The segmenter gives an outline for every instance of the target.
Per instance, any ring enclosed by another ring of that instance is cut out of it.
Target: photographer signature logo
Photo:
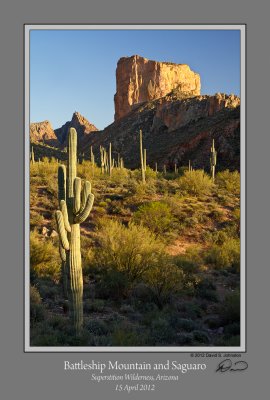
[[[240,361],[232,362],[232,360],[230,359],[226,359],[222,361],[221,361],[218,366],[216,370],[216,372],[222,372],[220,373],[231,371],[229,372],[244,371],[248,368],[248,365],[246,361]]]

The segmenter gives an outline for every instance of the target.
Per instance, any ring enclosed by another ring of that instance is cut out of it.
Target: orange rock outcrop
[[[114,97],[115,105],[115,120],[121,118],[133,109],[136,105],[146,101],[157,99],[164,96],[173,90],[176,89],[186,97],[190,97],[200,95],[200,76],[191,70],[189,66],[185,64],[178,64],[166,62],[158,62],[135,55],[133,56],[120,58],[117,65],[116,74],[116,87],[117,91]]]

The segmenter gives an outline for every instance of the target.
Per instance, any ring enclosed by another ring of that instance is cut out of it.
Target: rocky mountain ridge
[[[78,112],[74,113],[71,120],[53,132],[52,128],[48,121],[44,121],[42,129],[32,129],[32,136],[36,140],[40,131],[40,141],[44,141],[45,131],[48,126],[48,137],[56,139],[55,146],[59,148],[66,146],[67,133],[70,127],[74,127],[78,133],[78,143],[79,151],[89,158],[91,145],[94,149],[96,160],[99,160],[99,146],[107,147],[112,143],[113,154],[116,158],[119,152],[124,159],[125,165],[130,168],[139,168],[138,138],[139,130],[143,131],[144,146],[147,151],[147,162],[152,168],[157,161],[160,169],[165,165],[169,168],[173,168],[174,164],[186,165],[191,159],[195,168],[209,168],[209,151],[214,137],[219,156],[218,168],[239,169],[240,151],[240,99],[237,95],[220,93],[213,95],[200,95],[200,76],[184,64],[160,63],[137,56],[121,58],[118,63],[116,72],[117,90],[115,97],[115,121],[101,132]]]

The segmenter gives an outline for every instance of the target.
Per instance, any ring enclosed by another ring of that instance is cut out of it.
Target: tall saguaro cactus
[[[215,169],[217,161],[217,153],[215,149],[214,142],[214,138],[213,140],[211,150],[210,164],[211,168],[212,179],[213,183],[215,179]]]
[[[140,129],[140,154],[141,164],[141,168],[142,182],[145,183],[145,171],[146,161],[144,157],[144,154],[146,157],[146,153],[145,155],[143,149],[142,136],[142,132]]]
[[[62,261],[64,287],[66,286],[68,297],[70,315],[77,334],[80,332],[83,322],[83,284],[81,254],[80,243],[80,225],[88,216],[92,208],[94,200],[94,196],[91,192],[91,182],[85,181],[82,188],[82,184],[81,179],[76,176],[77,170],[77,133],[74,128],[70,128],[68,136],[68,150],[67,173],[64,165],[59,166],[58,173],[58,181],[59,209],[55,214],[60,243],[59,248]]]

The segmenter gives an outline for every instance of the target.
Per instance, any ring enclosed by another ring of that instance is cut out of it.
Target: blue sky
[[[199,73],[201,77],[201,94],[213,94],[217,92],[232,93],[240,95],[240,30],[125,30],[32,30],[30,34],[30,122],[39,122],[46,119],[50,121],[55,129],[63,125],[66,121],[70,120],[74,111],[78,111],[98,128],[102,129],[114,121],[114,104],[113,97],[116,91],[115,69],[119,58],[136,54],[152,60],[188,64],[192,70]]]

